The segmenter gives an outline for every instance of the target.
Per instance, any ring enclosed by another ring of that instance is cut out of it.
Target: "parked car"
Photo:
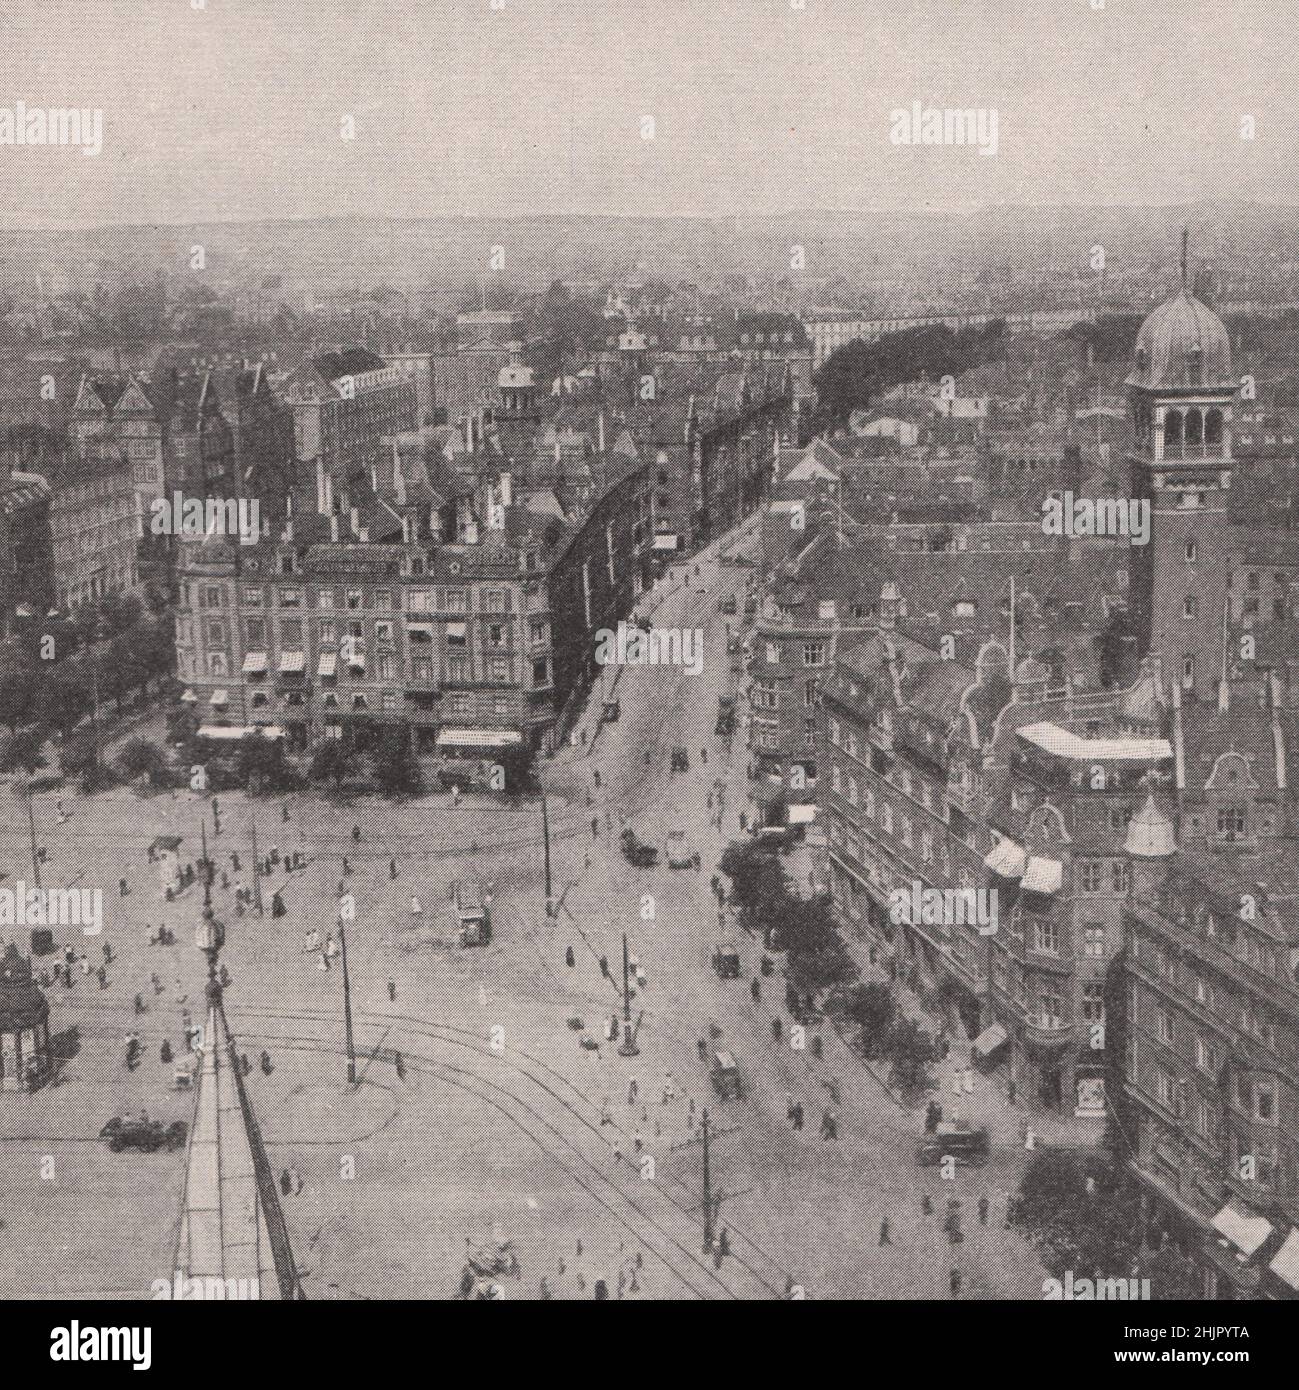
[[[666,856],[669,867],[675,869],[692,867],[694,863],[694,856],[683,831],[679,829],[669,830],[666,840]]]
[[[738,978],[740,971],[740,959],[738,949],[733,942],[727,941],[716,944],[712,958],[712,968],[721,979]]]
[[[728,1052],[714,1052],[710,1068],[710,1081],[714,1090],[720,1098],[741,1098],[742,1084],[737,1064],[732,1054]]]
[[[968,1129],[959,1128],[948,1122],[939,1123],[937,1132],[923,1141],[917,1150],[917,1163],[921,1166],[936,1166],[946,1157],[951,1157],[960,1166],[982,1167],[987,1163],[989,1155],[989,1138],[986,1128]]]
[[[718,611],[723,614],[734,615],[737,613],[737,602],[734,594],[728,594],[719,600],[718,605]]]
[[[139,1152],[152,1153],[164,1148],[170,1152],[181,1148],[187,1140],[188,1126],[184,1121],[176,1121],[167,1126],[142,1114],[138,1117],[114,1117],[101,1129],[99,1137],[107,1141],[110,1151],[117,1153],[129,1148]]]
[[[620,838],[620,846],[623,856],[636,867],[649,867],[658,863],[658,852],[655,846],[640,841],[630,827],[624,829]]]
[[[601,722],[617,722],[620,717],[621,707],[618,699],[603,701],[601,716]]]

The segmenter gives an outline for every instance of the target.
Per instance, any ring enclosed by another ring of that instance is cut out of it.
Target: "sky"
[[[999,0],[4,0],[0,8],[0,110],[34,106],[102,109],[102,152],[0,143],[0,225],[28,227],[368,215],[406,217],[469,214],[717,215],[922,206],[963,211],[987,204],[1165,205],[1216,198],[1297,204],[1299,0],[1098,0]],[[997,150],[893,143],[891,112],[914,103],[997,112]],[[1244,116],[1253,117],[1254,139],[1241,138]]]

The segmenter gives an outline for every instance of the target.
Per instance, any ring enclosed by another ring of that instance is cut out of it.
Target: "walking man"
[[[887,1217],[881,1221],[879,1230],[878,1245],[881,1247],[892,1244],[890,1232],[890,1224]]]

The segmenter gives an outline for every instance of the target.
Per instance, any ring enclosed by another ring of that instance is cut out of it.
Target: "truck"
[[[492,929],[490,906],[476,885],[458,881],[453,885],[452,898],[454,923],[458,944],[463,947],[488,945],[491,941]]]
[[[694,867],[694,857],[683,831],[679,829],[673,829],[667,833],[665,849],[666,857],[669,867],[674,869]]]

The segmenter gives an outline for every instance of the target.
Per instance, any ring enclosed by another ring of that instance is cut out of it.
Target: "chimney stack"
[[[338,543],[339,539],[339,520],[337,515],[331,513],[329,518],[330,524],[330,538],[332,543]]]

